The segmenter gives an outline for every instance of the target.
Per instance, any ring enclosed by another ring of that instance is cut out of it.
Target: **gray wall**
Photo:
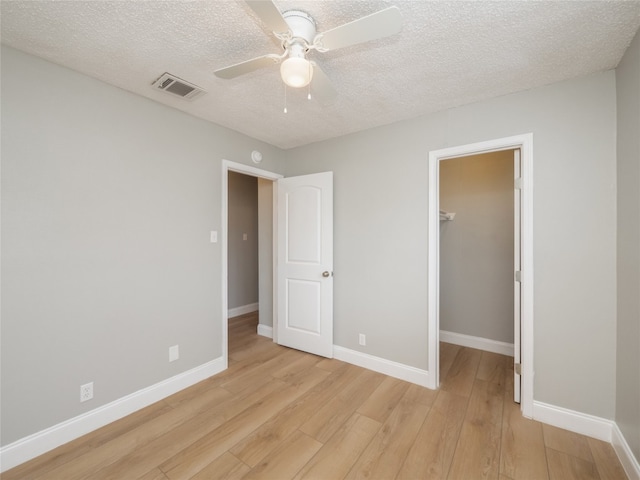
[[[427,153],[431,150],[529,132],[534,133],[535,399],[600,417],[614,418],[616,403],[616,303],[632,301],[626,292],[616,297],[616,94],[615,72],[608,72],[464,106],[286,152],[14,50],[2,48],[2,443],[6,444],[221,356],[220,244],[209,244],[209,230],[219,229],[221,202],[221,158],[249,164],[252,149],[264,152],[263,169],[280,173],[284,157],[289,175],[331,170],[335,171],[335,344],[420,368],[427,366]],[[627,433],[638,432],[637,421],[618,404],[618,417]],[[79,384],[95,381],[95,399],[79,404]],[[168,346],[180,344],[181,360],[168,364]],[[623,378],[637,378],[637,371],[617,359]],[[358,333],[367,333],[367,347],[358,346]],[[634,95],[620,90],[622,104]],[[632,316],[620,322],[633,330]],[[621,134],[622,145],[634,145]],[[629,119],[628,129],[638,127]],[[619,385],[619,401],[625,387]]]
[[[246,306],[258,302],[258,178],[230,171],[228,181],[228,305],[229,309]]]
[[[618,288],[617,307],[618,320],[617,331],[617,364],[616,421],[635,455],[636,459],[640,460],[640,33],[638,33],[616,71],[618,134],[617,138],[618,164],[618,191],[617,284]]]
[[[485,154],[444,160],[440,162],[440,207],[456,214],[454,221],[440,221],[440,329],[447,331],[514,344],[514,154],[512,150]]]
[[[2,183],[2,233],[1,438],[4,445],[217,358],[221,356],[221,245],[209,243],[209,231],[220,230],[222,158],[249,164],[252,149],[264,152],[263,169],[280,171],[281,150],[12,49],[3,47],[1,71],[2,126],[1,139]],[[94,381],[94,400],[79,404],[79,385]],[[180,360],[168,363],[168,347],[180,345]]]
[[[258,213],[259,217],[258,221],[259,249],[259,323],[268,326],[273,326],[273,182],[269,180],[258,178]]]
[[[611,419],[615,412],[616,289],[615,256],[616,149],[615,140],[616,122],[615,73],[610,71],[519,93],[504,96],[288,151],[287,175],[334,170],[334,254],[334,340],[337,345],[420,368],[427,369],[427,337],[428,151],[530,132],[534,133],[534,284],[535,400]],[[367,334],[367,347],[358,346],[358,332]]]

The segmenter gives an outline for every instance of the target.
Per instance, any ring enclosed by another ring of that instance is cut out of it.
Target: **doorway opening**
[[[274,267],[269,284],[274,307],[272,311],[272,338],[278,344],[327,357],[333,358],[333,172],[325,172],[284,178],[280,175],[223,159],[222,166],[222,222],[221,314],[222,322],[222,352],[224,368],[228,367],[228,241],[229,228],[228,207],[229,172],[235,172],[268,180],[272,185],[272,219],[273,243],[271,256]]]
[[[271,183],[272,188],[275,188],[275,183],[282,175],[231,161],[223,160],[222,165],[221,239],[222,261],[221,276],[222,296],[221,300],[222,312],[221,316],[222,322],[222,355],[224,363],[224,368],[228,368],[228,339],[229,303],[229,172],[239,173],[251,177],[257,177],[259,185],[262,182]],[[273,307],[273,293],[275,286],[275,281],[273,275],[273,267],[265,276],[264,268],[260,269],[258,293],[259,299],[258,304],[261,309],[271,309],[272,326],[276,325],[276,313]],[[275,231],[275,214],[273,208],[273,195],[268,199],[258,191],[259,210],[263,207],[267,214],[260,213],[258,216],[271,218],[259,218],[258,222],[270,222],[272,231]],[[267,257],[275,258],[273,236],[271,235],[271,242],[258,238],[258,250]],[[273,336],[273,329],[268,325],[258,323],[258,333],[267,336]]]
[[[531,417],[533,405],[533,268],[532,229],[532,134],[522,135],[434,151],[429,153],[429,287],[428,340],[429,350],[428,367],[430,388],[437,388],[439,384],[440,330],[440,292],[440,254],[440,208],[449,207],[440,204],[440,161],[484,154],[492,152],[514,151],[518,154],[514,161],[514,208],[514,219],[519,218],[519,229],[514,227],[514,250],[520,254],[514,256],[514,277],[517,281],[513,289],[520,294],[514,294],[514,351],[515,375],[520,388],[521,410],[524,416]]]

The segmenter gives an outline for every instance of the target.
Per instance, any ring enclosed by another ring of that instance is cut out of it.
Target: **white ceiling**
[[[286,149],[468,103],[616,67],[640,25],[640,1],[531,1],[305,0],[274,0],[280,10],[299,9],[313,15],[321,32],[392,5],[399,7],[403,17],[403,30],[399,35],[331,52],[309,54],[330,77],[339,95],[329,106],[305,99],[307,92],[288,88],[288,114],[283,114],[284,90],[276,65],[232,80],[222,80],[212,74],[216,69],[269,53],[280,53],[279,44],[244,1],[102,1],[4,1],[0,5],[2,43],[46,59],[146,97]],[[166,71],[202,87],[209,93],[191,102],[154,90],[150,84]]]

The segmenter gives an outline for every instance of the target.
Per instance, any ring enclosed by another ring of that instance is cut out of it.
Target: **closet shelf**
[[[456,214],[451,212],[443,211],[445,210],[441,210],[439,211],[440,217],[439,215],[440,221],[452,221],[454,218]]]

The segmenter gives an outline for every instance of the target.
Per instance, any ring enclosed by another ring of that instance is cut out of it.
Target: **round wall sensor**
[[[262,161],[263,157],[260,151],[254,150],[251,154],[251,158],[254,163],[258,164]]]

